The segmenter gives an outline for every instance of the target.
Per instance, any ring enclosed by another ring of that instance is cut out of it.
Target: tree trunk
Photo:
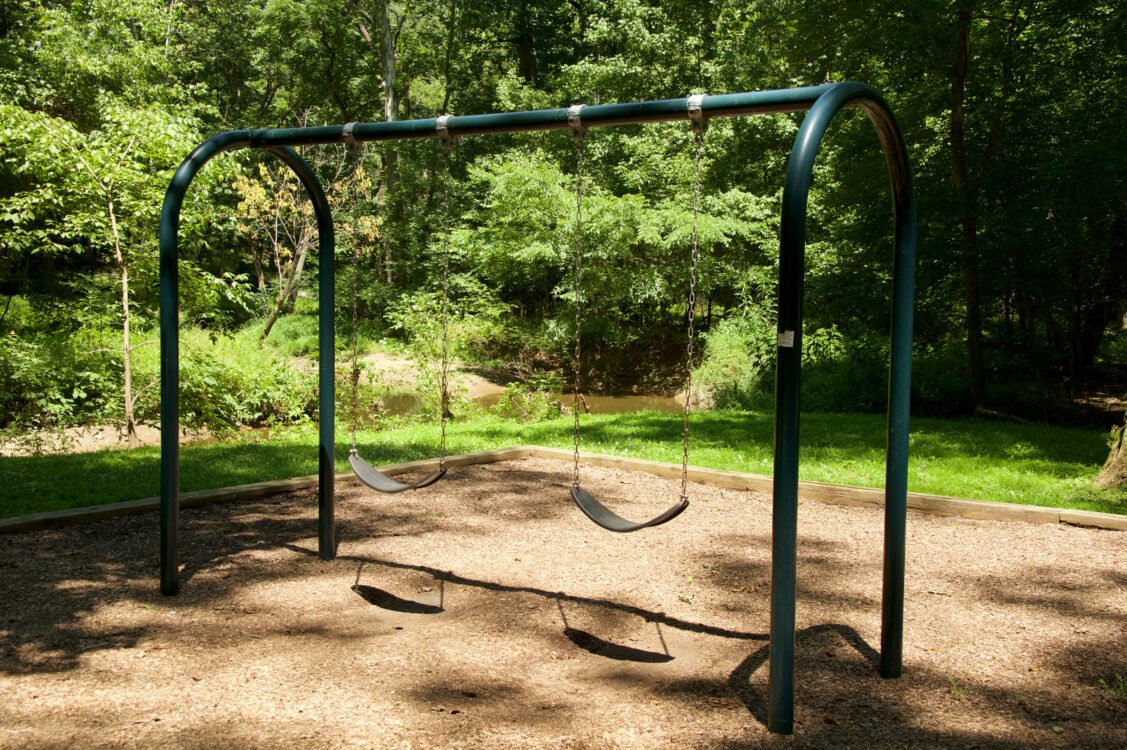
[[[456,0],[451,0],[450,5],[447,32],[447,39],[444,63],[444,97],[442,111],[447,112],[452,94],[452,59],[455,40],[457,15]]]
[[[538,65],[535,55],[535,35],[530,23],[527,7],[522,3],[518,14],[517,29],[518,75],[533,87],[537,82]]]
[[[972,396],[976,406],[982,405],[986,398],[985,373],[982,348],[982,329],[979,293],[976,209],[977,199],[974,187],[968,179],[966,166],[963,104],[969,54],[969,33],[971,21],[971,10],[965,9],[957,12],[958,28],[955,66],[952,75],[952,100],[950,137],[953,177],[960,210],[961,238],[961,257],[964,281],[964,298],[966,311],[967,349]]]
[[[128,446],[131,450],[140,446],[134,415],[134,401],[132,385],[131,360],[131,341],[130,332],[131,314],[129,302],[129,277],[121,248],[119,232],[115,214],[112,193],[107,193],[107,207],[114,244],[114,258],[120,274],[121,286],[121,300],[123,315],[123,344],[122,349],[124,380],[123,388],[124,418],[127,434]]]
[[[250,241],[254,269],[256,280],[256,288],[261,293],[265,288],[264,270],[263,268],[261,254],[259,250],[255,235],[251,234]]]
[[[1094,481],[1096,487],[1111,488],[1122,488],[1127,487],[1127,448],[1124,444],[1124,437],[1127,432],[1127,416],[1125,416],[1125,424],[1119,428],[1118,436],[1112,446],[1107,460]]]
[[[302,233],[295,249],[295,257],[293,263],[289,267],[281,284],[260,338],[260,342],[265,341],[285,306],[297,290],[307,253],[312,243],[312,229],[306,228]]]
[[[399,105],[397,66],[396,34],[392,27],[387,0],[382,0],[376,4],[377,20],[379,24],[381,60],[382,64],[384,99],[384,115],[385,121],[398,121]]]
[[[397,54],[398,28],[392,28],[388,0],[377,0],[374,15],[361,11],[365,18],[378,25],[379,55],[383,84],[383,112],[385,121],[390,122],[399,120],[400,92],[398,85]],[[382,154],[381,185],[377,186],[376,193],[386,195],[388,224],[392,223],[395,206],[394,188],[397,153],[395,146],[389,142]],[[381,232],[384,257],[383,264],[387,283],[391,285],[393,278],[391,246],[386,231]],[[362,34],[368,42],[372,44],[372,38],[361,25]]]

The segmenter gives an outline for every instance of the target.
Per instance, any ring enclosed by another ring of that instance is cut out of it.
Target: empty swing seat
[[[446,472],[446,467],[442,467],[435,471],[425,476],[418,481],[410,484],[401,483],[385,475],[372,466],[362,458],[354,450],[349,453],[349,463],[355,475],[366,485],[372,489],[385,494],[393,494],[429,486],[443,477]]]
[[[688,499],[683,499],[659,515],[647,521],[641,522],[631,522],[619,516],[608,508],[582,488],[574,485],[570,491],[573,500],[586,516],[598,525],[610,531],[622,533],[634,532],[643,528],[658,526],[672,520],[688,507],[689,503]]]

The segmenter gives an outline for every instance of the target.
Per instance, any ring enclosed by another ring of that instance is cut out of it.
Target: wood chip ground
[[[338,491],[339,558],[323,563],[316,556],[316,496],[310,492],[183,511],[181,595],[167,599],[157,592],[157,516],[131,517],[54,531],[0,536],[0,747],[339,748],[934,748],[1127,747],[1127,690],[1115,678],[1127,679],[1127,532],[909,515],[904,676],[883,681],[874,667],[880,636],[882,514],[877,510],[801,502],[800,517],[795,734],[788,738],[768,735],[765,721],[770,555],[770,497],[693,485],[691,508],[667,526],[625,536],[602,531],[584,518],[567,497],[570,466],[558,461],[527,459],[458,469],[432,488],[389,498],[349,486]],[[617,469],[585,469],[584,486],[630,519],[655,514],[676,499],[679,483]]]

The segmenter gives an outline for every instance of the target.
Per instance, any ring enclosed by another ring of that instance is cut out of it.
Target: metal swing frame
[[[806,111],[788,161],[781,218],[774,450],[769,675],[767,727],[771,732],[789,734],[793,729],[799,403],[806,212],[814,162],[820,143],[833,117],[844,108],[862,108],[877,131],[889,169],[894,211],[893,281],[887,436],[880,675],[898,678],[902,669],[902,650],[910,377],[916,249],[916,203],[906,146],[892,111],[877,91],[862,83],[848,82],[790,89],[706,96],[699,101],[705,118]],[[210,138],[194,150],[177,169],[167,191],[160,220],[161,432],[160,590],[168,596],[179,592],[179,358],[178,241],[181,206],[193,178],[210,159],[225,151],[254,147],[274,154],[294,171],[312,200],[319,234],[319,556],[326,561],[336,556],[334,500],[334,313],[335,307],[334,234],[330,206],[314,173],[292,147],[346,142],[343,125],[316,127],[227,131]],[[449,117],[444,123],[450,137],[503,133],[569,129],[567,108]],[[583,107],[582,126],[591,127],[689,120],[687,97],[676,99]],[[442,137],[435,118],[357,124],[350,133],[359,142]]]

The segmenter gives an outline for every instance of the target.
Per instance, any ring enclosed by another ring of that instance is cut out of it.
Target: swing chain
[[[351,362],[350,383],[351,387],[350,454],[356,454],[357,450],[358,398],[359,382],[361,371],[358,352],[358,281],[360,254],[360,244],[355,232],[358,227],[360,198],[357,193],[353,205],[353,227],[354,231],[352,255],[351,312]],[[356,140],[352,131],[356,123],[348,122],[343,129],[348,158],[355,161],[353,173],[354,182],[362,167],[363,147]]]
[[[574,369],[574,396],[573,413],[574,435],[572,487],[579,487],[580,401],[581,311],[582,231],[582,213],[581,209],[583,172],[585,164],[584,139],[586,129],[581,125],[580,112],[584,105],[574,105],[568,109],[568,120],[576,146],[577,162],[576,191],[575,250],[575,271],[574,284],[575,306],[574,351],[573,365]]]
[[[443,336],[442,349],[440,414],[441,446],[439,466],[440,470],[445,470],[447,448],[446,425],[449,397],[448,391],[449,325],[448,297],[449,293],[449,255],[450,221],[449,215],[450,193],[449,187],[451,151],[456,142],[447,136],[441,141],[444,152],[444,214],[443,237],[443,270],[442,321]],[[445,121],[448,115],[442,118],[442,132],[446,134]]]
[[[686,376],[683,433],[683,455],[681,485],[681,500],[687,500],[687,476],[690,430],[690,419],[692,388],[692,364],[693,358],[696,297],[696,279],[699,256],[698,219],[700,196],[700,166],[703,141],[703,126],[697,131],[694,120],[694,174],[692,243],[689,286],[688,309],[688,336],[686,362]]]

